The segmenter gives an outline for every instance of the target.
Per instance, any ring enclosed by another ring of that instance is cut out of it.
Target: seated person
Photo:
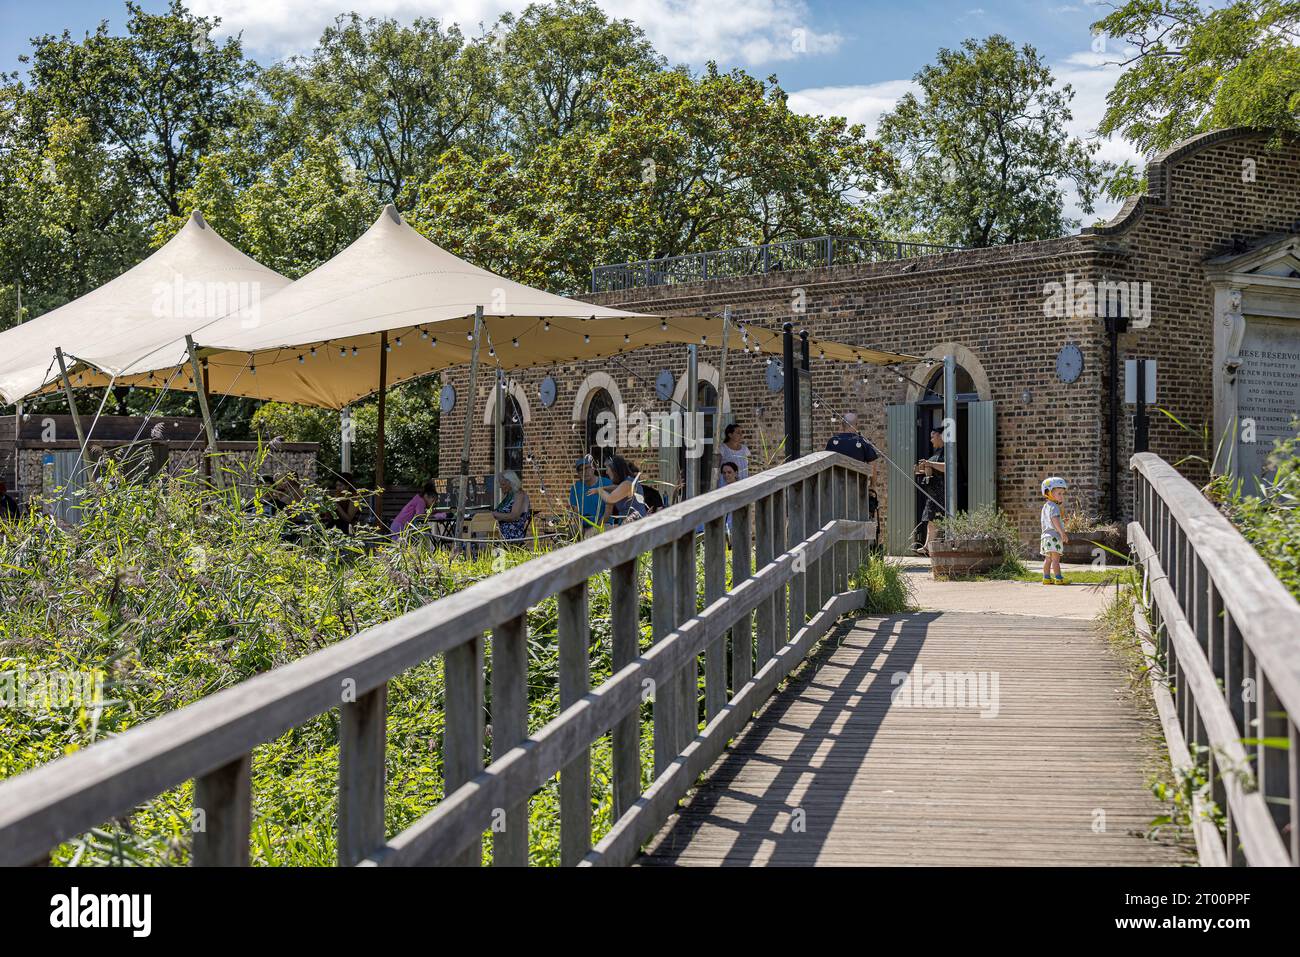
[[[740,472],[735,462],[727,461],[722,464],[720,471],[719,484],[719,489],[740,480]]]
[[[529,495],[522,489],[519,477],[513,470],[506,470],[500,474],[498,479],[503,498],[492,513],[492,517],[497,520],[502,537],[506,541],[517,542],[525,540],[532,517]]]
[[[593,488],[608,487],[610,483],[609,477],[602,475],[598,476],[592,456],[588,454],[576,462],[577,479],[570,488],[569,497],[569,505],[579,522],[580,528],[584,534],[600,526],[605,506],[598,497],[587,493]]]
[[[606,472],[610,480],[610,486],[593,488],[587,493],[597,495],[607,507],[605,513],[607,521],[619,520],[624,521],[641,517],[647,514],[647,506],[640,491],[637,475],[630,464],[620,456],[612,455],[606,463]]]
[[[420,490],[403,508],[395,518],[391,526],[392,535],[396,536],[417,518],[427,513],[434,506],[436,499],[436,487],[432,481],[426,481]]]
[[[335,528],[346,534],[350,532],[360,513],[360,509],[356,500],[357,492],[352,473],[339,474],[334,487],[334,503],[333,513],[325,517],[325,526]]]
[[[8,494],[6,483],[0,479],[0,523],[18,521],[22,515],[20,507],[13,497]]]

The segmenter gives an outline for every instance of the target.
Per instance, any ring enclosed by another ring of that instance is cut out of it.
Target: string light
[[[584,343],[590,343],[590,335],[586,334],[583,335]]]
[[[431,346],[435,346],[437,345],[437,341],[436,337],[430,337],[430,344]]]
[[[512,338],[512,345],[517,348],[520,346],[520,342],[518,338]]]
[[[346,357],[347,352],[345,347],[340,347],[339,352],[340,357]]]
[[[301,353],[297,356],[297,360],[299,364],[304,364],[304,357]]]
[[[353,346],[351,351],[351,355],[354,356],[354,357],[358,355],[358,350],[356,346]]]
[[[310,356],[315,357],[317,353],[316,346],[315,348],[314,346],[310,348]]]
[[[421,330],[421,339],[428,339],[429,335],[428,331],[422,327]]]
[[[550,331],[551,325],[548,319],[547,321],[544,322],[544,331]]]
[[[661,320],[660,327],[662,331],[667,331],[668,326],[665,320]]]
[[[402,343],[401,337],[397,337],[395,341],[396,346],[401,347]]]

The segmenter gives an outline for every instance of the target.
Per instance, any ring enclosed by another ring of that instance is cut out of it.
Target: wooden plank
[[[758,501],[753,507],[754,515],[755,568],[760,569],[770,564],[774,558],[773,547],[773,533],[772,502],[770,497]],[[770,600],[759,605],[755,614],[755,661],[759,669],[774,655],[776,649],[774,608]]]
[[[636,561],[624,563],[610,570],[612,662],[615,673],[633,662],[639,654],[640,620],[640,595]],[[631,807],[641,789],[639,702],[612,729],[613,816],[616,820]]]
[[[681,715],[679,697],[680,683],[673,674],[655,683],[653,693],[654,753],[656,775],[669,766],[676,756],[679,737],[678,726]],[[666,638],[675,630],[677,609],[675,593],[676,550],[673,542],[655,548],[652,554],[652,639],[657,642]]]
[[[679,539],[677,546],[677,567],[675,584],[677,603],[676,621],[680,623],[694,617],[697,612],[697,588],[696,535],[693,531]],[[677,728],[677,738],[675,750],[679,752],[697,734],[699,718],[699,697],[698,692],[699,662],[697,657],[693,657],[684,664],[679,677],[678,702],[681,708],[681,716]]]
[[[492,633],[491,660],[491,685],[492,759],[497,760],[524,741],[528,732],[528,657],[526,617],[520,616],[496,627]],[[529,818],[527,801],[518,801],[502,808],[492,821],[493,847],[493,866],[523,867],[528,865],[529,837]],[[618,655],[618,640],[616,636],[614,653]]]
[[[732,566],[732,589],[736,588],[752,575],[751,554],[751,509],[748,504],[734,510],[731,519]],[[737,620],[731,631],[731,684],[733,697],[749,681],[753,673],[753,655],[752,616],[746,615]]]
[[[832,518],[848,518],[846,471],[837,468],[830,470],[833,504]],[[847,591],[849,574],[848,563],[849,555],[848,551],[849,545],[847,541],[840,541],[833,550],[834,561],[833,590],[836,594]]]
[[[443,769],[446,796],[480,773],[483,764],[484,726],[483,697],[483,637],[477,635],[446,652],[444,656],[444,693],[445,709]],[[478,867],[482,862],[481,833],[486,828],[479,828],[473,839],[450,863],[456,866]]]
[[[726,555],[726,536],[725,519],[718,518],[705,525],[704,557],[705,597],[706,608],[725,594]],[[716,643],[705,651],[705,705],[706,721],[711,719],[720,711],[727,701],[727,642],[724,634]]]
[[[819,484],[815,475],[804,481],[804,522],[803,529],[805,538],[822,526],[821,498]],[[810,561],[804,572],[804,599],[805,619],[815,615],[822,606],[820,568],[816,563]]]
[[[770,701],[696,785],[680,812],[654,835],[642,862],[679,865],[733,865],[1059,864],[1176,866],[1191,861],[1185,849],[1142,836],[1163,807],[1150,793],[1143,762],[1157,753],[1148,740],[1152,725],[1116,688],[1125,684],[1123,667],[1086,621],[1062,622],[1028,616],[929,612],[857,618],[834,629],[815,659]],[[997,716],[982,716],[979,707],[913,706],[893,699],[895,673],[916,671],[938,676],[956,669],[987,668],[1000,674]],[[1023,654],[1026,642],[1033,642],[1035,655]]]
[[[194,783],[193,802],[195,831],[193,838],[191,862],[193,866],[247,866],[249,861],[251,825],[251,754],[247,754],[196,779]]]
[[[806,569],[801,560],[796,572],[791,577],[788,590],[788,636],[791,641],[802,628],[806,620]],[[786,489],[788,531],[787,535],[788,547],[792,548],[805,539],[804,483],[799,483]]]
[[[387,685],[383,685],[341,706],[339,739],[338,862],[340,866],[354,866],[385,843],[385,763],[386,751]]]
[[[783,554],[786,550],[786,490],[777,490],[770,496],[772,520],[772,538],[771,549],[774,556]],[[774,635],[774,652],[787,643],[790,637],[787,614],[787,586],[781,586],[772,597],[772,615]]]
[[[583,583],[560,593],[558,597],[558,623],[560,706],[564,710],[580,701],[590,690],[589,622],[587,584]],[[573,866],[580,862],[590,849],[592,816],[590,750],[585,747],[579,756],[564,766],[560,772],[560,808],[561,866]]]
[[[838,517],[837,507],[834,497],[833,469],[828,469],[819,473],[816,479],[818,483],[819,520],[822,527],[829,521]],[[835,581],[835,549],[819,560],[818,565],[819,578],[818,607],[822,607],[836,592]]]

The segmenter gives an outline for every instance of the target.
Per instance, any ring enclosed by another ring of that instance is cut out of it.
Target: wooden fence
[[[524,865],[528,859],[528,798],[559,773],[561,864],[628,864],[735,734],[840,615],[863,605],[863,595],[848,588],[874,530],[867,518],[867,469],[849,458],[825,451],[796,460],[590,539],[539,557],[402,617],[0,784],[0,865],[46,862],[51,849],[191,779],[205,826],[193,836],[192,862],[197,865],[243,865],[249,861],[252,808],[251,756],[254,748],[334,708],[339,710],[338,862],[342,865],[480,864],[482,836],[491,832],[494,865]],[[404,671],[440,655],[445,667],[444,801],[399,834],[388,836],[384,828],[387,683]],[[526,612],[552,595],[557,598],[560,714],[531,736],[528,732]],[[613,676],[593,690],[589,684],[588,580],[608,570],[610,575]],[[612,737],[613,829],[593,848],[590,746],[608,732]],[[654,783],[642,789],[640,712],[644,700],[653,701]],[[642,654],[638,563],[649,552],[653,644]],[[696,578],[701,547],[704,572],[702,605]],[[490,757],[486,757],[485,720],[492,725]],[[490,701],[485,691],[485,661],[490,664]],[[728,558],[733,581],[724,587]]]
[[[1152,687],[1174,767],[1181,780],[1190,780],[1192,822],[1201,865],[1300,865],[1300,747],[1297,742],[1297,717],[1300,713],[1300,606],[1252,547],[1192,484],[1161,458],[1145,452],[1132,457],[1135,485],[1134,521],[1127,528],[1133,559],[1143,570],[1143,605],[1135,609],[1135,623],[1153,661]]]

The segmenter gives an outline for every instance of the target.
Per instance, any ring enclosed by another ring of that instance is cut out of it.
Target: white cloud
[[[916,92],[916,85],[910,80],[893,80],[866,85],[811,88],[791,92],[788,104],[797,112],[827,116],[842,116],[853,122],[863,123],[873,133],[881,115],[891,109],[906,92]],[[1071,104],[1072,120],[1067,127],[1070,134],[1086,138],[1094,137],[1106,109],[1105,98],[1121,72],[1120,67],[1108,61],[1116,59],[1114,53],[1100,53],[1089,50],[1070,55],[1052,67],[1058,85],[1071,84],[1075,94]],[[1117,162],[1133,161],[1140,171],[1145,167],[1145,158],[1127,142],[1117,136],[1101,139],[1097,158]],[[1068,217],[1081,220],[1083,225],[1110,218],[1120,207],[1120,203],[1101,200],[1091,215],[1081,212],[1077,192],[1071,187],[1067,187],[1065,212]]]
[[[629,19],[641,26],[657,50],[672,62],[699,65],[712,58],[724,65],[756,66],[790,61],[802,56],[833,52],[844,39],[837,33],[817,30],[804,0],[747,0],[742,4],[724,4],[711,0],[601,0],[600,5],[613,17]],[[247,50],[260,56],[275,58],[309,51],[338,12],[335,5],[312,0],[191,0],[190,7],[197,14],[222,17],[221,34],[242,33]],[[520,12],[528,0],[350,0],[346,7],[364,17],[390,17],[406,23],[418,16],[433,17],[445,23],[458,23],[468,36],[478,35],[479,23],[489,27],[504,11]]]

